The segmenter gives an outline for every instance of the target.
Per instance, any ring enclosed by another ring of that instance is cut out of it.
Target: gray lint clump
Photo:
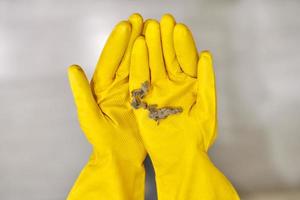
[[[141,100],[147,95],[147,94],[149,90],[149,84],[146,80],[141,86],[141,88],[137,89],[136,89],[131,92],[132,96],[131,106],[135,109],[144,108],[142,109],[147,109],[149,112],[149,117],[159,123],[160,120],[163,119],[167,118],[170,115],[180,113],[184,110],[183,109],[179,107],[167,107],[157,108],[157,105],[149,105],[145,102]]]

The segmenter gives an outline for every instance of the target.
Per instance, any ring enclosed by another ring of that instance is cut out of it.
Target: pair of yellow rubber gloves
[[[72,200],[144,200],[145,173],[143,162],[148,152],[153,164],[156,177],[158,200],[239,200],[238,195],[231,184],[209,159],[207,152],[215,140],[217,127],[215,82],[211,54],[205,50],[199,56],[191,33],[185,25],[176,23],[173,17],[168,14],[164,15],[160,22],[153,20],[147,20],[143,23],[143,18],[138,14],[132,14],[128,20],[118,23],[109,37],[100,57],[90,84],[81,68],[73,64],[68,71],[69,80],[77,108],[80,125],[88,140],[93,145],[93,152],[89,161],[80,174],[67,199]],[[172,114],[160,120],[154,120],[149,117],[149,109],[134,109],[131,104],[133,91],[140,89],[144,82],[149,83],[149,88],[141,100],[149,105],[156,105],[156,108],[176,108],[180,107],[181,111],[176,114]]]

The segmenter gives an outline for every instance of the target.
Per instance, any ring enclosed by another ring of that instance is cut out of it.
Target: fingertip
[[[115,28],[114,31],[116,31],[124,33],[130,34],[131,30],[131,24],[127,21],[122,21],[118,23]]]
[[[145,38],[149,54],[149,63],[151,74],[151,81],[157,81],[162,79],[167,78],[163,55],[160,26],[157,20],[150,20],[148,23],[146,31]]]
[[[176,25],[174,29],[174,46],[177,58],[184,73],[191,77],[195,78],[197,75],[197,63],[199,59],[198,53],[194,39],[191,32],[185,24],[180,23]]]
[[[180,23],[176,24],[176,25],[174,29],[174,35],[176,36],[183,37],[181,36],[186,36],[190,32],[188,28],[185,24],[181,23]]]
[[[146,44],[145,40],[143,36],[139,36],[135,41],[133,45],[132,52],[132,58],[134,58],[139,54],[141,54],[143,49],[146,45]]]
[[[79,73],[81,74],[83,73],[83,69],[78,65],[74,64],[68,67],[68,76],[70,81],[72,81],[76,79],[77,79]]]
[[[69,83],[75,103],[77,107],[79,115],[79,119],[81,116],[79,112],[90,114],[98,116],[98,108],[93,95],[91,91],[90,84],[83,70],[79,65],[73,64],[68,69],[68,73]]]
[[[73,64],[69,66],[68,69],[68,73],[79,70],[83,71],[82,70],[82,69],[79,65],[75,64]]]
[[[205,85],[209,87],[214,87],[214,72],[212,58],[212,54],[208,51],[206,50],[201,52],[199,57],[200,57],[198,64],[198,81],[203,85]]]
[[[129,22],[131,23],[132,27],[131,26],[132,30],[132,34],[135,38],[136,37],[141,34],[143,27],[143,19],[141,15],[137,13],[132,14],[129,18]],[[133,39],[135,39],[134,37]]]
[[[132,22],[139,24],[142,24],[143,22],[143,17],[138,13],[134,13],[129,17],[129,21]]]
[[[170,35],[173,39],[173,34],[174,28],[176,24],[175,20],[172,15],[168,14],[164,14],[166,15],[163,15],[160,21],[160,25],[162,37],[164,37],[166,40],[166,37],[170,37]]]
[[[148,61],[148,55],[146,42],[144,37],[143,36],[139,36],[134,43],[132,51],[132,55],[133,53],[132,59],[137,59],[139,60],[144,58],[145,57],[146,57]]]
[[[164,14],[161,18],[160,23],[163,24],[175,24],[175,20],[173,16],[171,14],[168,13]]]
[[[136,39],[135,43],[140,45],[145,44],[146,44],[144,36],[140,36]]]
[[[142,33],[144,36],[146,33],[147,28],[150,21],[150,19],[146,19],[148,20],[144,21]]]
[[[160,28],[158,21],[156,20],[150,19],[147,24],[147,27],[145,31],[146,36],[148,34],[152,34],[152,33],[157,31],[158,29],[159,31],[159,26]]]
[[[139,36],[135,41],[133,46],[132,53],[135,57],[136,54],[140,54],[141,52],[141,50],[143,50],[148,47],[146,47],[146,42],[144,37],[143,36]]]
[[[131,62],[129,80],[129,85],[130,91],[139,88],[142,83],[149,80],[150,78],[149,73],[148,53],[146,44],[145,39],[143,36],[139,36],[136,40],[133,47],[132,52]]]
[[[200,59],[204,59],[210,61],[212,61],[212,55],[210,51],[209,50],[205,50],[201,52],[200,55]]]

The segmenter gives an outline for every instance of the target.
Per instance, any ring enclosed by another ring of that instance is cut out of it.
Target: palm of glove
[[[124,77],[117,77],[111,85],[101,92],[96,92],[94,87],[93,92],[97,94],[96,97],[97,104],[99,108],[99,116],[93,120],[90,120],[84,116],[79,119],[82,128],[87,130],[83,132],[88,132],[101,133],[95,139],[95,147],[101,152],[113,151],[114,152],[108,152],[112,155],[125,160],[130,160],[135,162],[143,160],[145,156],[144,148],[139,138],[140,137],[137,129],[135,117],[129,105],[128,84],[128,78]]]
[[[197,87],[196,86],[196,80],[187,76],[184,80],[178,81],[172,81],[168,79],[158,81],[150,85],[149,91],[143,99],[144,102],[147,102],[148,107],[155,106],[158,110],[163,108],[174,109],[180,108],[182,111],[175,114],[165,115],[160,119],[150,119],[151,111],[144,109],[136,110],[137,118],[139,122],[142,133],[150,131],[152,132],[148,134],[143,134],[144,141],[146,146],[152,146],[149,150],[153,149],[154,152],[158,152],[160,148],[166,149],[160,153],[154,156],[159,158],[153,160],[164,160],[168,157],[172,157],[178,159],[183,149],[187,147],[186,142],[191,145],[190,141],[184,141],[187,140],[203,142],[200,136],[199,131],[202,124],[200,123],[194,111],[195,107]],[[188,131],[186,127],[193,127],[193,131]],[[169,146],[176,146],[176,149],[170,149]],[[147,141],[151,141],[151,145],[147,145]]]

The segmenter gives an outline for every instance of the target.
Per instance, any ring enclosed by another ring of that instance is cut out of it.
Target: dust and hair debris
[[[132,97],[131,106],[135,109],[143,108],[149,111],[149,118],[154,120],[158,123],[159,123],[161,119],[165,119],[166,118],[170,115],[180,113],[184,110],[180,107],[168,107],[170,106],[159,108],[156,104],[148,105],[145,101],[144,103],[143,99],[147,94],[149,91],[150,86],[149,82],[145,81],[147,82],[142,83],[141,88],[133,90],[131,93]]]

